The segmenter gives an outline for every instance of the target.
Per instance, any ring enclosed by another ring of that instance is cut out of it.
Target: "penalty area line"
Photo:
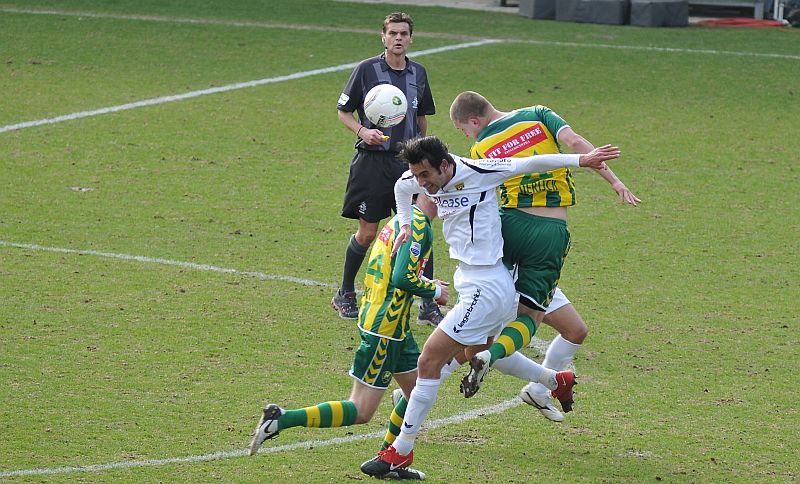
[[[197,270],[231,274],[249,277],[267,281],[279,281],[290,282],[308,286],[316,286],[338,288],[339,285],[291,276],[274,275],[256,271],[244,271],[207,264],[192,263],[161,258],[157,258],[119,253],[106,252],[84,249],[75,249],[55,247],[48,247],[35,244],[16,243],[0,240],[0,246],[7,247],[49,252],[82,255],[87,255],[132,261],[180,267]]]
[[[142,467],[154,467],[173,464],[201,462],[241,457],[247,455],[247,449],[216,452],[206,454],[158,459],[140,460],[68,467],[37,468],[8,471],[0,471],[0,478],[23,476],[99,472],[112,470]],[[260,454],[276,453],[298,449],[307,449],[345,444],[368,439],[377,439],[384,436],[386,430],[382,430],[365,434],[353,435],[322,440],[309,440],[272,447],[263,447],[258,450]],[[424,425],[424,429],[433,429],[447,425],[459,423],[487,415],[500,413],[524,403],[516,396],[515,398],[496,404],[464,412],[448,417],[430,421]]]
[[[19,130],[26,128],[57,123],[124,111],[142,107],[158,105],[173,102],[214,94],[304,78],[318,75],[350,70],[358,65],[360,61],[335,66],[299,72],[287,75],[225,85],[217,87],[164,96],[113,106],[92,110],[84,111],[48,118],[17,123],[0,127],[0,133]],[[502,41],[493,39],[486,39],[477,41],[451,45],[413,52],[411,56],[416,57],[445,52],[495,43]]]

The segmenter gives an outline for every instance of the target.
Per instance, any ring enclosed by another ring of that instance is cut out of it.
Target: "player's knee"
[[[418,375],[422,378],[439,378],[441,374],[441,370],[444,364],[436,355],[432,356],[428,355],[424,353],[418,358]]]
[[[572,325],[563,333],[562,332],[562,337],[571,343],[580,345],[585,340],[589,333],[589,329],[587,325],[580,320],[580,324],[576,324]]]
[[[377,409],[377,405],[369,405],[368,403],[355,399],[353,402],[356,408],[357,416],[354,424],[364,424],[370,421],[374,415]]]
[[[359,230],[355,235],[355,239],[357,243],[363,247],[369,247],[372,243],[376,237],[376,232],[372,231],[364,230]]]

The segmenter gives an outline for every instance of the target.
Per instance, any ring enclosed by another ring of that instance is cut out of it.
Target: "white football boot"
[[[555,422],[562,422],[565,416],[556,407],[551,396],[551,392],[545,388],[546,393],[540,393],[535,391],[536,383],[532,382],[521,389],[519,396],[526,403],[536,408],[548,419]]]
[[[249,455],[255,455],[262,444],[266,440],[273,438],[279,434],[278,425],[278,419],[286,412],[275,404],[268,404],[263,410],[263,414],[258,424],[253,433],[252,439],[249,446]]]

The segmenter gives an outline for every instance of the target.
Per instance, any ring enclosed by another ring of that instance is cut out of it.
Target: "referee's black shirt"
[[[428,84],[427,72],[423,66],[406,58],[406,68],[401,71],[393,70],[385,60],[385,53],[363,61],[354,69],[338,101],[337,107],[340,111],[352,113],[357,111],[360,122],[365,128],[377,128],[366,117],[363,110],[364,97],[373,86],[380,84],[393,84],[406,94],[408,108],[404,120],[396,126],[385,128],[379,128],[384,134],[390,136],[389,140],[379,145],[368,145],[359,137],[355,145],[356,148],[365,150],[398,152],[398,143],[419,136],[420,129],[416,121],[416,116],[426,116],[435,114],[434,100]]]

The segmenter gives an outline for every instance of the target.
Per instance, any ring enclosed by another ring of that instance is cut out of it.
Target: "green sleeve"
[[[550,132],[559,146],[559,150],[561,150],[560,145],[558,142],[557,134],[559,130],[566,126],[569,126],[566,121],[548,107],[542,105],[538,105],[530,108],[534,110],[538,118],[542,120],[543,123]]]
[[[430,298],[435,296],[436,287],[433,282],[425,281],[419,277],[423,260],[429,257],[432,246],[432,229],[426,218],[415,210],[414,218],[411,225],[412,232],[408,240],[399,248],[395,258],[391,279],[395,287],[421,297]]]

